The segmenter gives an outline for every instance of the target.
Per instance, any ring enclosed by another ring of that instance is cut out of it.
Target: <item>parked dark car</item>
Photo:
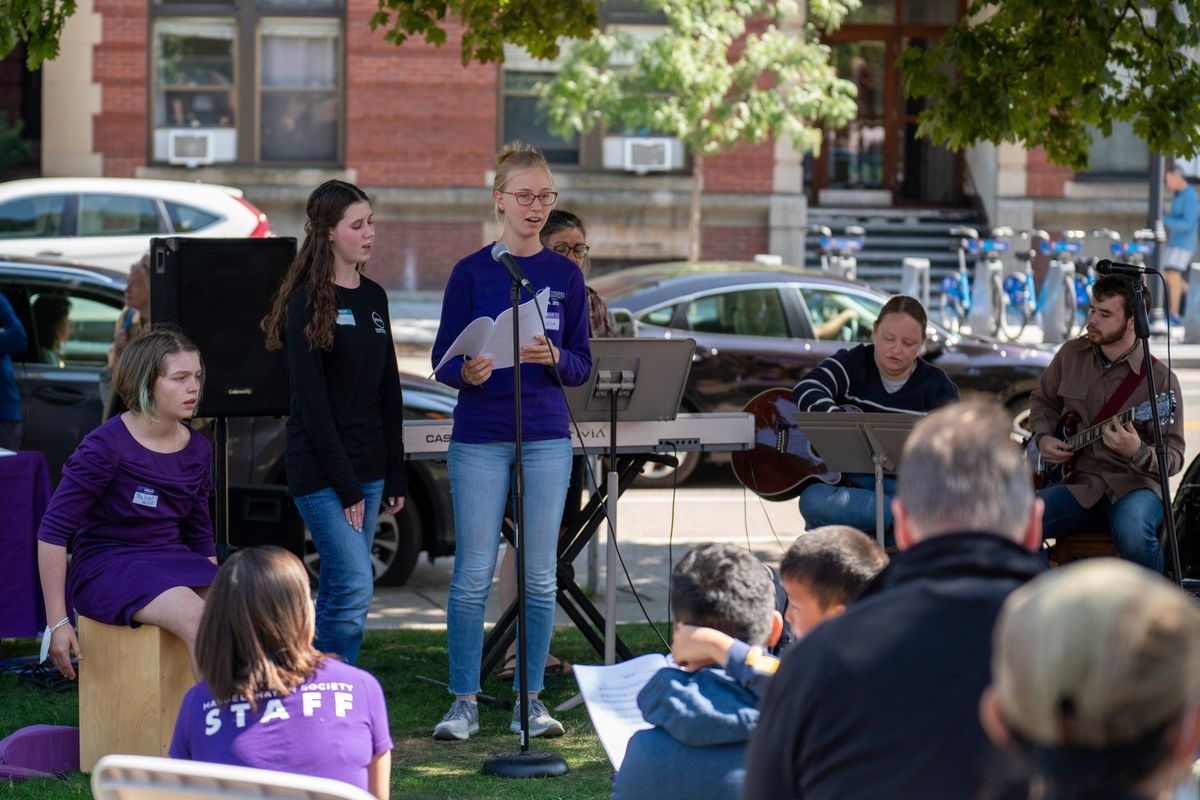
[[[63,464],[84,436],[101,422],[103,406],[100,383],[117,318],[122,307],[126,275],[117,272],[44,261],[0,258],[0,290],[10,301],[29,334],[27,352],[13,358],[14,373],[22,396],[24,427],[22,448],[41,451],[47,456],[53,482],[57,483]],[[408,464],[410,493],[405,508],[394,517],[380,515],[372,554],[377,584],[403,585],[424,550],[431,558],[454,553],[454,535],[446,469],[443,462],[415,461]],[[267,417],[230,418],[228,460],[231,494],[252,497],[256,488],[262,496],[281,496],[285,482],[283,419]],[[450,418],[455,401],[453,391],[402,373],[405,418]],[[36,318],[39,298],[50,296],[69,300],[69,335],[55,349],[48,348]],[[231,539],[237,542],[239,509],[231,508]],[[314,571],[318,560],[311,546],[306,549],[306,561]],[[211,433],[211,426],[201,419],[196,427]],[[286,532],[298,537],[302,530]]]
[[[870,340],[873,323],[888,296],[862,284],[803,269],[734,262],[654,264],[615,272],[589,282],[605,299],[626,336],[694,338],[697,346],[681,410],[691,412],[740,411],[752,397],[767,389],[793,386],[802,376],[836,351]],[[987,396],[1002,402],[1011,410],[1018,428],[1027,420],[1031,392],[1052,357],[1052,351],[956,334],[930,323],[924,358],[944,370],[966,396]],[[677,477],[664,467],[643,474],[639,485],[670,486],[673,480],[685,480],[700,461],[700,453],[682,453]]]

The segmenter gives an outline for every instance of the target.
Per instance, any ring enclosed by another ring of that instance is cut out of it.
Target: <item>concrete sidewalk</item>
[[[618,537],[622,557],[652,621],[667,620],[667,591],[671,565],[693,546],[714,541],[726,541],[748,548],[766,563],[776,564],[785,550],[804,529],[796,502],[766,503],[740,489],[719,486],[720,476],[715,474],[694,488],[680,489],[673,503],[670,490],[631,489],[621,499],[618,509]],[[367,623],[369,628],[444,628],[454,558],[443,558],[430,565],[424,557],[405,587],[377,587]],[[617,566],[617,622],[642,622],[647,621],[619,564]],[[594,602],[603,614],[605,579],[605,532],[601,529],[596,538],[597,562]],[[589,550],[585,548],[574,564],[577,585],[587,590]],[[495,621],[501,615],[498,586],[494,583],[487,604],[486,620]],[[557,624],[572,624],[560,608]]]

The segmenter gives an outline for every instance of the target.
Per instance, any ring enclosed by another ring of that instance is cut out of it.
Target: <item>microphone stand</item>
[[[1155,440],[1154,445],[1158,468],[1158,479],[1163,506],[1167,545],[1175,582],[1181,589],[1183,578],[1174,518],[1172,510],[1168,473],[1168,456],[1157,401],[1157,394],[1152,366],[1150,347],[1150,325],[1144,297],[1144,284],[1140,276],[1132,276],[1131,281],[1135,291],[1134,308],[1135,315],[1134,326],[1135,336],[1140,339],[1142,347],[1142,364],[1146,378]]]
[[[520,737],[520,750],[493,755],[485,761],[482,770],[483,774],[515,778],[553,777],[564,774],[569,770],[565,761],[558,753],[529,751],[529,715],[525,562],[525,520],[522,442],[522,419],[519,304],[521,287],[514,277],[510,292],[512,313],[514,389],[514,499],[518,617],[517,636]]]

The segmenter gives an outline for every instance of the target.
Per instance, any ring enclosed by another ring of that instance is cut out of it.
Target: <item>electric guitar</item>
[[[1151,404],[1148,400],[1080,431],[1081,418],[1076,412],[1068,412],[1062,416],[1054,435],[1067,443],[1075,454],[1103,438],[1103,428],[1115,419],[1120,426],[1130,422],[1144,422],[1152,419]],[[1044,461],[1033,437],[1027,443],[1027,456],[1033,468],[1035,488],[1040,489],[1066,481],[1071,475],[1071,460],[1060,464],[1049,464]],[[1173,422],[1176,403],[1174,392],[1167,392],[1158,395],[1156,402],[1158,414],[1164,426]]]
[[[797,497],[810,482],[819,481],[832,484],[841,481],[841,473],[829,470],[795,422],[796,407],[791,390],[779,388],[764,391],[749,401],[743,410],[752,414],[755,419],[754,445],[749,450],[732,452],[733,473],[745,487],[767,500],[782,501]]]

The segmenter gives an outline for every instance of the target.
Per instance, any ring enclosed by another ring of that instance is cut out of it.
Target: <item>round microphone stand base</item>
[[[510,778],[533,778],[562,776],[569,771],[565,759],[557,753],[529,751],[515,751],[491,756],[485,762],[482,768],[482,774]]]

